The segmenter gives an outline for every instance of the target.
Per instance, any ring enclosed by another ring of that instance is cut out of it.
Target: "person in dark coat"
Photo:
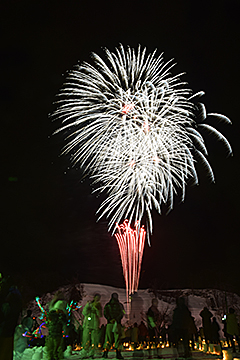
[[[160,314],[158,308],[157,309],[158,303],[158,299],[154,298],[153,300],[152,298],[152,306],[148,309],[147,314],[148,333],[149,334],[150,342],[152,342],[156,343],[158,338],[159,330],[159,326]]]
[[[197,335],[198,331],[196,326],[194,317],[191,316],[191,320],[189,329],[189,333],[191,342],[191,347],[193,351],[194,349],[194,344],[197,339]]]
[[[213,315],[208,309],[209,308],[205,307],[204,308],[200,313],[201,318],[202,316],[202,322],[204,333],[206,343],[208,343],[212,341],[212,337],[211,330],[212,330],[211,319]]]
[[[235,312],[236,311],[232,308],[229,308],[229,312],[226,317],[226,328],[228,336],[228,337],[230,340],[233,350],[233,352],[236,352],[234,337],[234,335],[238,343],[239,348],[240,346],[239,331],[239,327],[237,318]]]
[[[189,347],[190,334],[192,326],[193,319],[191,315],[191,313],[185,303],[185,299],[181,297],[177,299],[177,305],[175,309],[174,308],[173,319],[171,329],[174,333],[174,338],[177,344],[182,339],[183,344],[184,348],[184,358],[189,358],[191,357],[191,353]]]
[[[14,335],[15,329],[18,323],[18,319],[22,308],[22,299],[21,294],[11,277],[1,279],[0,302],[0,360],[13,360],[13,353]]]
[[[121,321],[124,315],[124,309],[123,305],[119,302],[117,293],[113,293],[109,302],[105,305],[104,310],[104,315],[107,320],[104,349],[103,355],[104,359],[108,357],[108,352],[114,341],[115,345],[116,353],[116,358],[119,359],[123,359],[123,358],[120,351],[120,341],[122,333]]]
[[[149,336],[149,354],[148,358],[151,359],[153,356],[151,350],[153,348],[153,344],[155,344],[156,349],[159,341],[159,333],[160,317],[160,313],[157,307],[158,305],[158,300],[159,299],[155,298],[153,299],[152,300],[152,305],[148,310],[146,315],[147,315],[148,332]]]
[[[212,340],[214,344],[220,344],[220,337],[219,335],[220,327],[216,320],[216,317],[213,317],[212,324]]]

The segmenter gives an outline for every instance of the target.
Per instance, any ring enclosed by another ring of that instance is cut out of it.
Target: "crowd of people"
[[[200,313],[202,320],[202,327],[198,330],[195,324],[195,320],[187,306],[183,297],[178,298],[173,314],[171,324],[167,326],[162,320],[158,307],[158,299],[152,299],[152,304],[146,312],[146,316],[140,324],[123,325],[122,320],[125,314],[124,306],[119,300],[117,293],[112,293],[110,300],[102,307],[100,294],[95,294],[92,300],[87,302],[82,310],[83,322],[76,329],[73,319],[69,318],[68,305],[61,292],[57,292],[48,305],[48,309],[44,313],[48,336],[35,338],[31,336],[39,325],[29,309],[19,323],[22,307],[22,300],[20,292],[9,277],[4,279],[0,277],[0,360],[13,360],[13,348],[22,353],[27,346],[45,345],[47,352],[48,359],[63,359],[63,353],[67,346],[81,345],[80,358],[93,358],[101,352],[102,358],[108,358],[108,353],[111,348],[115,349],[117,359],[123,359],[122,352],[123,345],[131,344],[132,349],[138,349],[139,345],[149,350],[149,358],[152,358],[152,349],[158,349],[159,342],[166,343],[170,346],[182,348],[182,357],[191,359],[191,351],[195,342],[203,341],[207,344],[220,344],[220,325],[206,306]],[[232,347],[236,353],[236,340],[239,345],[239,327],[237,317],[232,307],[223,319],[223,332],[229,347]],[[100,327],[102,317],[106,318],[107,324]]]

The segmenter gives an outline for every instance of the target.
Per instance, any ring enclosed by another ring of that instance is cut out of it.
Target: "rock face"
[[[119,300],[124,306],[127,312],[123,320],[123,324],[128,323],[132,324],[135,322],[139,323],[146,320],[146,313],[151,304],[152,298],[158,297],[158,308],[161,314],[162,324],[171,325],[173,311],[176,305],[176,299],[180,296],[185,297],[186,302],[198,328],[202,326],[200,314],[201,310],[206,306],[212,312],[220,326],[222,326],[221,318],[226,312],[228,307],[233,307],[237,315],[240,314],[240,297],[232,293],[226,293],[222,291],[213,289],[193,290],[195,289],[173,290],[157,290],[153,291],[152,289],[139,290],[132,297],[129,307],[127,306],[125,289],[112,287],[111,286],[96,284],[83,284],[69,285],[56,290],[63,291],[65,298],[69,303],[74,298],[82,307],[78,310],[74,312],[75,319],[81,323],[82,319],[82,309],[88,300],[92,300],[95,293],[101,294],[101,300],[102,308],[108,302],[113,292],[117,292],[119,296]],[[48,305],[53,296],[53,293],[47,293],[40,298],[40,302],[45,309]],[[35,301],[32,301],[28,306],[33,312],[33,314],[37,319],[40,315],[40,311]],[[100,324],[106,324],[106,319],[102,316]]]

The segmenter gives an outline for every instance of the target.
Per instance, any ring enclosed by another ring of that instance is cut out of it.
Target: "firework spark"
[[[93,53],[94,66],[84,62],[68,73],[67,80],[59,94],[58,108],[53,115],[64,123],[58,131],[67,131],[68,137],[63,153],[71,153],[73,162],[81,165],[97,186],[95,191],[108,193],[107,197],[98,210],[99,218],[106,216],[109,220],[109,230],[115,231],[117,224],[128,218],[130,223],[141,222],[145,213],[147,229],[151,233],[153,229],[151,212],[154,207],[160,214],[162,205],[166,203],[170,211],[173,207],[174,196],[179,191],[184,201],[186,183],[191,178],[196,185],[198,180],[195,164],[198,160],[204,164],[212,181],[214,181],[214,174],[206,156],[208,155],[202,134],[204,130],[214,134],[223,142],[230,154],[232,153],[231,146],[225,137],[217,130],[204,122],[209,115],[230,124],[228,117],[215,113],[207,114],[204,104],[195,102],[204,92],[194,94],[179,77],[184,74],[172,75],[170,71],[174,65],[172,60],[164,64],[163,55],[156,56],[156,51],[146,56],[146,50],[139,46],[137,51],[121,46],[114,52],[105,49],[106,63],[97,54]],[[197,118],[204,123],[199,124]]]
[[[140,223],[138,222],[135,223],[135,229],[131,228],[127,219],[121,225],[117,225],[117,231],[115,234],[116,240],[117,240],[120,252],[124,277],[126,286],[126,293],[127,303],[128,303],[130,295],[137,291],[139,282],[141,267],[143,252],[144,249],[146,232],[143,226],[140,229]]]

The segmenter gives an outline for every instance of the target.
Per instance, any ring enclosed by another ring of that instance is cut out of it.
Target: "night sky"
[[[51,135],[60,126],[60,122],[52,122],[47,115],[55,109],[53,103],[64,80],[64,74],[80,61],[92,62],[89,54],[93,51],[104,57],[102,46],[113,50],[120,42],[125,46],[137,47],[140,42],[150,53],[157,47],[160,54],[163,50],[165,60],[175,59],[178,64],[172,73],[187,72],[183,78],[195,92],[203,90],[207,93],[202,99],[209,112],[217,112],[228,116],[234,122],[231,126],[216,120],[208,121],[223,133],[232,145],[234,156],[227,158],[224,145],[212,136],[206,134],[205,138],[209,153],[209,160],[215,173],[216,183],[211,184],[204,168],[197,164],[200,186],[188,187],[185,202],[180,204],[180,197],[176,197],[173,211],[167,215],[164,206],[162,216],[154,214],[154,232],[151,239],[151,248],[146,243],[139,288],[156,287],[160,289],[175,288],[209,288],[213,287],[240,293],[239,269],[240,263],[239,220],[240,184],[239,161],[239,48],[240,40],[239,17],[240,1],[169,1],[90,1],[70,0],[54,2],[50,1],[8,1],[0,3],[0,52],[1,74],[0,88],[1,120],[1,233],[0,271],[14,274],[25,289],[31,289],[32,294],[41,294],[73,281],[96,283],[124,287],[120,258],[116,240],[108,232],[105,218],[97,224],[95,214],[103,197],[97,198],[91,194],[91,183],[83,177],[80,168],[73,168],[67,156],[59,156],[64,143],[63,135]]]

